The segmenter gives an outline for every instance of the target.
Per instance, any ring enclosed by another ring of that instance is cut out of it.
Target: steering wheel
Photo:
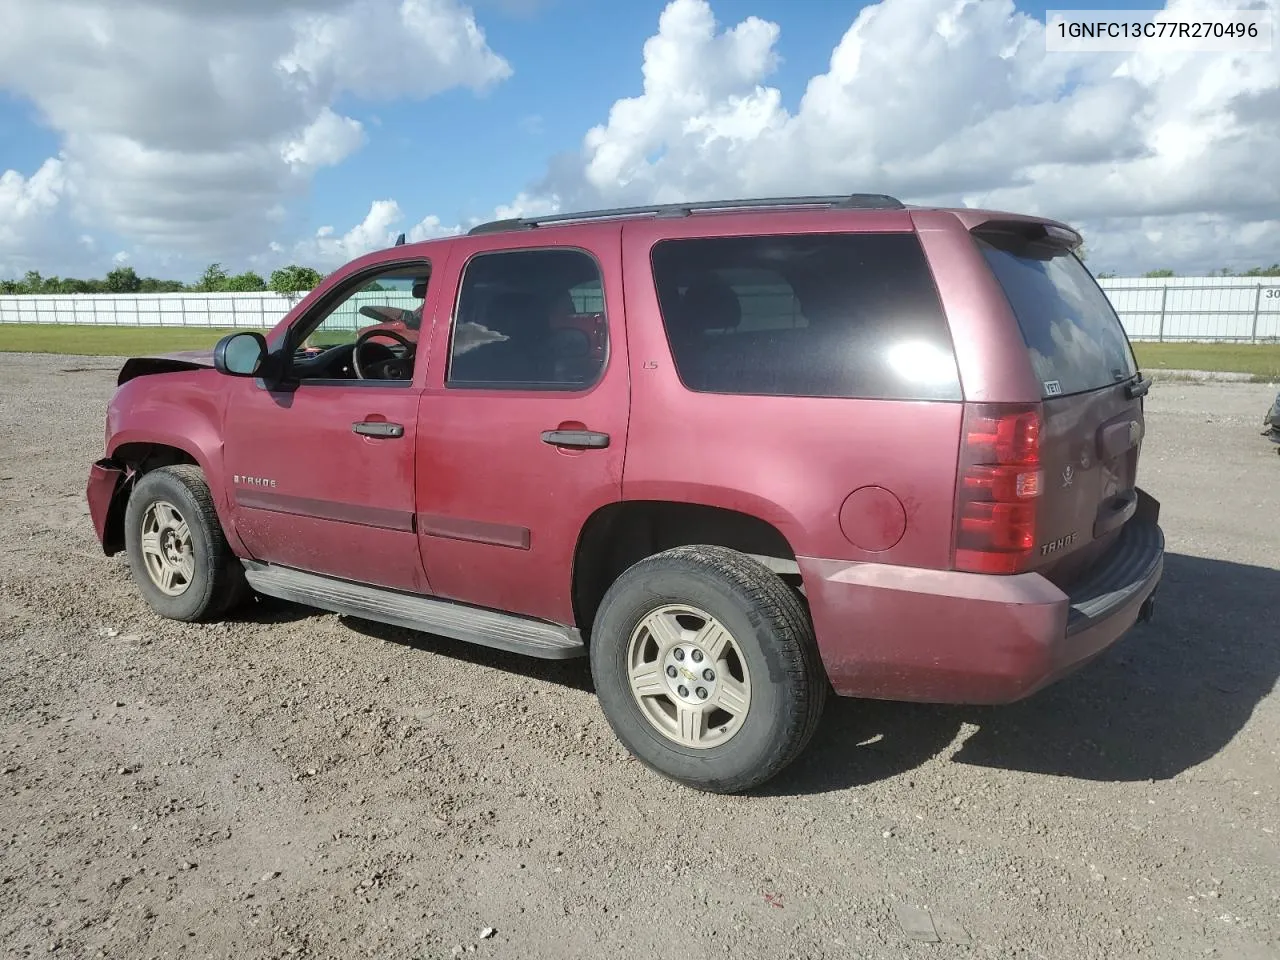
[[[355,342],[352,353],[352,366],[358,379],[407,379],[415,353],[415,345],[403,335],[393,330],[381,329],[371,329],[360,335]],[[405,347],[405,355],[401,358],[396,358],[389,348],[381,344],[376,345],[389,356],[371,362],[382,365],[384,371],[388,376],[375,378],[368,375],[372,372],[370,360],[361,361],[362,352],[371,340],[377,337],[384,337],[395,340]]]

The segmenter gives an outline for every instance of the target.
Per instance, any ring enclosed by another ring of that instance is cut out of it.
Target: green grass
[[[170,328],[79,325],[27,324],[2,324],[0,328],[0,352],[27,352],[103,356],[127,356],[149,353],[211,348],[223,336],[232,330],[219,328]]]
[[[0,324],[0,352],[31,352],[107,356],[126,356],[144,353],[209,348],[230,330],[215,328],[163,328],[36,324]],[[1170,369],[1247,373],[1259,380],[1280,380],[1280,344],[1151,343],[1137,341],[1134,346],[1142,367],[1153,370]]]
[[[1169,369],[1243,373],[1250,374],[1258,381],[1280,381],[1280,344],[1182,343],[1135,342],[1133,346],[1142,367],[1147,370]]]

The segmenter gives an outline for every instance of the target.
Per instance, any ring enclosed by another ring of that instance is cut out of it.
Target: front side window
[[[420,324],[426,280],[423,267],[380,275],[362,284],[333,307],[307,338],[306,343],[317,348],[354,343],[360,334],[371,327],[385,325],[392,330],[416,330]]]
[[[465,267],[455,313],[447,378],[448,387],[566,391],[585,390],[600,380],[607,358],[608,338],[601,273],[595,260],[587,253],[569,248],[494,252],[476,255]]]
[[[673,359],[682,382],[692,391],[734,394],[920,400],[959,400],[961,391],[949,329],[923,250],[914,233],[870,234],[859,233],[701,238],[660,241],[652,250],[653,275]]]
[[[412,378],[430,270],[429,264],[422,261],[385,268],[356,281],[309,314],[295,330],[296,350],[291,368],[298,379],[311,381],[354,380],[408,383]]]

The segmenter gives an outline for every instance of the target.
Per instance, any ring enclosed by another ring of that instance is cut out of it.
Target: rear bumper
[[[118,508],[115,495],[124,480],[125,470],[121,465],[109,459],[96,461],[91,467],[86,487],[86,497],[96,536],[107,556],[117,553],[123,546],[113,533],[115,526],[112,511]]]
[[[1139,507],[1107,554],[1088,575],[1066,593],[1038,574],[993,576],[799,557],[822,658],[835,692],[845,696],[946,703],[996,704],[1019,700],[1079,668],[1120,638],[1142,617],[1149,617],[1163,571],[1164,539],[1158,523],[1159,503],[1139,490]]]

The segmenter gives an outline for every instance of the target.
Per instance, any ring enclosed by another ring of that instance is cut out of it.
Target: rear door
[[[1016,244],[978,236],[979,248],[1007,297],[1019,324],[1043,399],[1043,420],[1040,449],[1043,490],[1037,522],[1038,544],[1033,566],[1063,586],[1104,550],[1137,507],[1136,474],[1145,425],[1136,360],[1122,326],[1107,298],[1081,261],[1066,249],[1034,252]]]
[[[572,625],[571,572],[578,536],[593,512],[620,499],[628,429],[629,385],[622,293],[619,223],[557,228],[545,244],[533,244],[524,232],[458,239],[440,284],[452,311],[435,327],[430,374],[419,412],[417,476],[417,526],[425,567],[434,592],[442,597]],[[599,314],[598,343],[587,336]]]

